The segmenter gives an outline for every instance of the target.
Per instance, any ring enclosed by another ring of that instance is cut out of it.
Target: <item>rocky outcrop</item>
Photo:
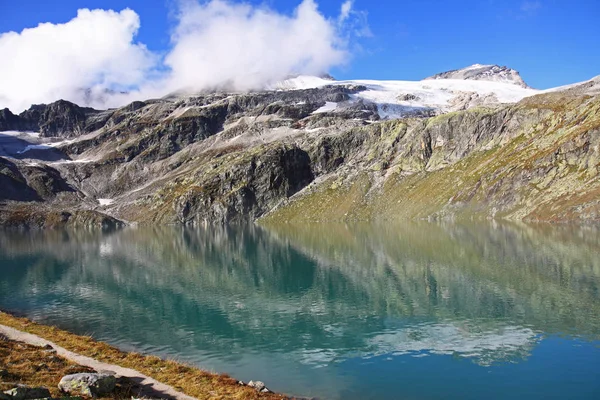
[[[304,151],[296,147],[278,146],[267,146],[252,154],[240,154],[225,165],[216,165],[217,170],[176,181],[161,190],[155,198],[156,202],[169,202],[169,196],[174,192],[172,203],[177,221],[182,223],[229,222],[251,221],[259,217],[274,207],[283,199],[288,198],[306,186],[314,179],[309,155]],[[168,217],[171,211],[161,213],[161,218]]]
[[[0,131],[37,131],[38,125],[33,121],[26,119],[14,114],[7,108],[0,110]]]
[[[62,193],[75,193],[75,190],[65,181],[57,170],[47,165],[28,165],[0,157],[0,185],[3,189],[0,192],[0,200],[31,201],[48,200],[53,198]]]
[[[475,64],[465,68],[443,72],[424,79],[450,79],[473,80],[479,80],[497,82],[511,83],[525,88],[529,87],[522,79],[518,71],[505,66]]]
[[[84,108],[70,102],[64,100],[60,100],[50,104],[34,105],[29,109],[16,116],[7,109],[0,111],[0,131],[27,131],[40,132],[41,136],[48,137],[71,137],[78,136],[86,131],[86,124],[89,117],[101,112],[90,108]]]

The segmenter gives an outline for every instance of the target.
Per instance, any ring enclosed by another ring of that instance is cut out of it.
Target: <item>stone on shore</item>
[[[253,387],[254,388],[258,391],[260,391],[266,387],[266,386],[263,382],[259,381],[250,381],[248,384],[249,387]]]
[[[95,397],[104,396],[114,391],[116,384],[116,379],[114,376],[106,374],[90,373],[79,373],[77,374],[67,375],[62,378],[58,386],[60,390],[69,394],[78,394],[91,397]]]
[[[250,381],[248,384],[248,386],[253,388],[262,393],[271,393],[271,389],[270,391],[263,382],[259,381]]]

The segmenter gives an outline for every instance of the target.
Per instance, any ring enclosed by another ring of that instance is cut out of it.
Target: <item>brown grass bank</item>
[[[136,370],[187,395],[200,399],[259,399],[270,400],[291,398],[280,394],[260,393],[251,387],[240,385],[235,379],[223,374],[216,374],[178,362],[132,352],[124,352],[114,347],[87,336],[79,336],[52,326],[42,325],[23,318],[0,312],[0,324],[25,332],[33,334],[50,341],[70,351],[104,362]],[[49,363],[48,355],[42,349],[20,343],[6,342],[0,349],[0,358],[3,364],[10,362],[14,371],[8,371],[12,374],[9,378],[20,380],[20,383],[45,386],[49,388],[56,388],[61,376],[70,373],[87,371],[82,367],[59,358]],[[117,398],[129,395],[121,391],[116,394]],[[39,361],[41,357],[45,357],[43,361]]]

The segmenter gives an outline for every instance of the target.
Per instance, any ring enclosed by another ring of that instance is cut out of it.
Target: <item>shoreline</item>
[[[152,394],[162,393],[162,398],[181,400],[230,398],[235,399],[262,399],[269,400],[296,399],[298,398],[274,393],[261,393],[252,387],[245,385],[225,374],[212,373],[190,365],[149,355],[122,351],[115,347],[87,336],[77,335],[55,327],[37,323],[25,318],[0,310],[0,333],[12,340],[38,346],[50,345],[56,350],[58,355],[78,364],[98,370],[108,370],[119,376],[130,378],[140,382],[142,386]],[[56,386],[53,382],[47,386]]]

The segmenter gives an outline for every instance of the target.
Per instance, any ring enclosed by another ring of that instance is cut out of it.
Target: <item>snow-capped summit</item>
[[[477,106],[517,102],[526,97],[540,93],[540,91],[529,88],[526,84],[519,85],[514,81],[499,79],[468,78],[450,77],[446,78],[439,76],[433,77],[429,80],[415,81],[394,81],[360,80],[333,81],[313,76],[298,76],[269,86],[269,90],[294,90],[343,85],[364,88],[350,96],[349,104],[360,102],[377,105],[379,117],[386,119],[430,115],[466,109]],[[331,112],[346,105],[339,103]],[[486,66],[477,66],[473,69],[481,69]]]
[[[424,79],[426,80],[439,79],[476,80],[498,82],[515,84],[524,88],[529,88],[529,87],[520,76],[519,72],[506,66],[490,65],[475,64],[465,68],[443,72]]]

